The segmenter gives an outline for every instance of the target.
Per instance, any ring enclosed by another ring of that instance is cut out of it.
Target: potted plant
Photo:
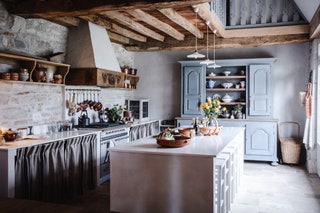
[[[106,110],[108,115],[108,119],[109,118],[111,122],[119,122],[121,120],[122,114],[125,108],[124,106],[116,105],[114,105],[114,107],[109,109],[108,107]]]
[[[234,108],[234,114],[237,119],[241,119],[242,117],[242,112],[243,106],[239,103],[238,103],[234,106],[233,110]]]

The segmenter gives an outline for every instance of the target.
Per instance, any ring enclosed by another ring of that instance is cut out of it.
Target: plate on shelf
[[[208,75],[209,77],[216,76],[216,74],[212,72]]]
[[[217,94],[214,94],[212,98],[214,99],[212,100],[219,100],[220,102],[221,98],[221,95]]]

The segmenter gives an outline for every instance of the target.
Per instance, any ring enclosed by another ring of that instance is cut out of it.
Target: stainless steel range
[[[117,146],[129,142],[129,128],[130,127],[125,124],[121,123],[104,123],[100,122],[102,123],[93,123],[86,127],[87,128],[92,128],[99,129],[100,131],[100,184],[104,183],[110,179],[110,159],[108,149],[110,147]]]

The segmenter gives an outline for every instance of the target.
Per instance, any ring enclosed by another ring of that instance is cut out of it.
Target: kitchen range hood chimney
[[[70,28],[68,34],[67,48],[66,55],[66,63],[70,64],[72,68],[98,68],[118,72],[122,72],[118,62],[108,35],[106,29],[98,25],[88,22],[81,20],[77,28]]]

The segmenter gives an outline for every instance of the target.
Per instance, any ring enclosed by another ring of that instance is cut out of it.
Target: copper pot
[[[126,116],[127,118],[132,117],[132,112],[130,111],[124,111],[123,113],[125,118]]]

